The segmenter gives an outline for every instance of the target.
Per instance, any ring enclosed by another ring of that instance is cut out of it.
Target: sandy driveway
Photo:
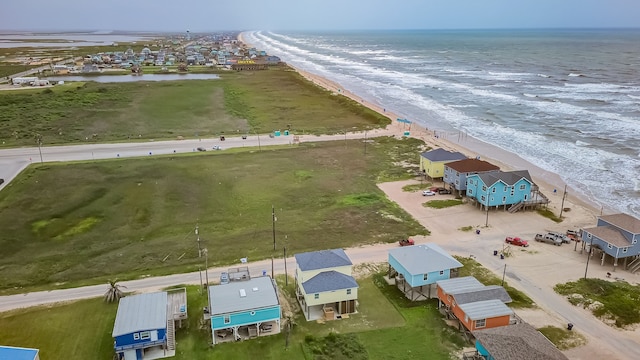
[[[569,322],[575,324],[575,328],[589,340],[586,345],[566,352],[571,359],[593,359],[599,357],[609,359],[640,359],[640,333],[636,331],[622,331],[609,327],[585,310],[572,306],[565,298],[552,291],[555,284],[578,279],[585,275],[586,252],[580,254],[580,245],[574,251],[574,243],[559,247],[532,241],[534,233],[550,230],[564,231],[568,228],[593,225],[594,221],[588,211],[569,203],[572,208],[563,224],[559,225],[533,212],[522,212],[511,214],[502,210],[488,212],[488,227],[486,213],[468,204],[442,209],[425,208],[421,204],[429,200],[451,198],[453,195],[437,195],[433,197],[424,197],[418,192],[411,193],[402,191],[402,186],[417,182],[415,180],[380,184],[379,188],[432,232],[428,237],[415,237],[418,242],[435,242],[454,255],[471,256],[501,277],[506,266],[506,282],[523,291],[532,298],[541,310],[518,312],[523,319],[538,327],[549,325],[564,327]],[[518,236],[531,241],[529,248],[510,247],[511,256],[503,260],[493,254],[494,250],[503,251],[505,236]],[[610,267],[602,267],[597,260],[590,263],[588,276],[604,278]],[[618,276],[626,276],[628,280],[637,281],[639,276],[619,271]],[[464,226],[472,226],[482,232],[478,235],[473,231],[460,231]]]

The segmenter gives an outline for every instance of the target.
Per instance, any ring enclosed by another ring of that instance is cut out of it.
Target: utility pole
[[[274,256],[272,256],[271,261],[271,276],[273,280],[274,278]]]
[[[42,140],[42,135],[40,134],[36,134],[36,140],[38,147],[41,163],[41,164],[43,163],[43,159],[41,150]]]
[[[284,247],[283,248],[284,265],[285,271],[285,286],[289,285],[288,284],[288,276],[287,267],[286,250],[286,246]]]
[[[261,146],[259,134],[258,134],[256,130],[256,134],[258,139],[259,151],[261,151]]]
[[[365,129],[364,144],[364,153],[366,156],[367,152],[367,129]]]
[[[564,207],[564,203],[567,193],[567,185],[565,185],[564,190],[561,206],[559,218],[562,219],[562,215]]]
[[[197,241],[199,257],[201,257],[202,252],[201,248],[201,244],[199,236],[199,228],[197,223],[195,230],[195,233],[197,237]]]
[[[202,293],[203,288],[202,275],[201,271],[201,267],[200,266],[198,267],[199,271],[200,284],[199,293]]]
[[[276,235],[275,224],[277,220],[276,216],[275,215],[275,209],[273,204],[272,207],[272,225],[273,243],[273,249],[275,252],[276,248]]]
[[[501,286],[504,286],[505,277],[506,273],[506,265],[507,267],[506,263],[504,266],[503,273],[502,282]]]
[[[588,256],[585,268],[585,272],[584,279],[588,278],[587,277],[588,266],[592,251],[592,247],[593,239],[591,238],[589,251],[587,255]]]
[[[485,204],[486,208],[486,218],[485,227],[488,227],[489,211],[488,205],[487,207]]]

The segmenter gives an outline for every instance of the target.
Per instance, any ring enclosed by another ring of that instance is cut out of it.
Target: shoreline
[[[576,224],[571,221],[575,216],[571,211],[563,212],[563,224],[569,223],[573,226],[594,226],[597,216],[604,214],[618,213],[617,211],[601,206],[566,184],[558,174],[543,169],[524,159],[517,154],[459,132],[451,133],[440,131],[436,129],[427,129],[413,123],[409,125],[396,122],[399,117],[392,109],[386,109],[377,104],[369,102],[356,94],[349,91],[336,82],[287,63],[287,65],[309,81],[337,95],[345,96],[389,118],[392,122],[386,129],[401,135],[406,130],[410,131],[412,137],[423,140],[427,145],[433,148],[441,148],[451,151],[458,151],[472,158],[478,157],[500,167],[502,171],[528,170],[533,180],[550,200],[548,208],[557,215],[560,211],[560,207],[569,209],[582,208],[591,218],[590,222],[584,223],[584,219],[577,220]],[[247,46],[252,47],[250,43],[244,41],[243,33],[238,34],[238,40]],[[563,206],[562,201],[565,185],[567,190]]]

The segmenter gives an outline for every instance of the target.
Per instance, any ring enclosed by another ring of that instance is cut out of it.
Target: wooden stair
[[[639,271],[640,269],[640,256],[637,256],[628,266],[628,268],[631,273],[635,273]]]
[[[521,201],[521,202],[515,204],[511,206],[508,210],[509,213],[514,213],[518,211],[523,208],[524,204],[525,203]]]
[[[175,350],[175,324],[173,319],[168,319],[167,322],[167,331],[166,335],[167,339],[167,349],[170,350]]]

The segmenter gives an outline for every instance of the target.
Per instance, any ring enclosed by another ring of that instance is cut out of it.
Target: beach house
[[[209,287],[210,306],[208,310],[212,332],[212,344],[242,340],[280,333],[281,308],[275,282],[268,276],[261,277],[247,278],[247,280],[232,281],[225,284],[215,285]]]
[[[437,283],[437,296],[439,300],[439,309],[450,319],[457,319],[461,330],[473,331],[477,329],[490,328],[509,325],[519,321],[515,314],[506,304],[512,302],[511,298],[502,286],[485,286],[475,278],[469,276],[439,281]]]
[[[512,212],[516,211],[525,206],[534,206],[548,202],[547,198],[538,191],[538,187],[534,184],[528,171],[525,170],[507,172],[499,171],[493,171],[466,175],[466,193],[467,197],[473,200],[483,209],[502,206]]]
[[[483,160],[477,159],[465,159],[446,163],[444,166],[444,174],[443,181],[447,184],[459,194],[464,196],[466,193],[467,185],[466,181],[468,176],[472,174],[477,174],[486,172],[499,170],[499,167]]]
[[[352,262],[346,254],[343,249],[334,249],[296,254],[295,257],[297,265],[295,274],[296,288],[296,295],[307,321],[320,319],[331,320],[338,318],[347,318],[349,314],[357,312],[358,284],[352,276]]]
[[[609,256],[613,261],[613,270],[615,271],[618,266],[618,259],[624,259],[623,268],[628,270],[634,273],[640,270],[640,220],[628,214],[620,213],[618,214],[599,216],[595,227],[582,229],[582,234],[583,246],[590,246],[591,251],[600,255],[601,265],[603,265]]]
[[[418,245],[398,248],[389,250],[388,255],[388,260],[389,266],[388,275],[389,279],[393,279],[397,287],[412,301],[425,300],[436,296],[436,290],[435,285],[437,281],[457,277],[458,269],[462,267],[462,264],[450,255],[443,249],[440,246],[430,243]]]
[[[566,356],[541,333],[533,327],[525,322],[522,322],[517,324],[489,329],[478,330],[473,332],[475,339],[475,351],[465,352],[462,360],[569,360]]]
[[[127,296],[120,299],[112,334],[114,341],[114,348],[119,360],[141,360],[146,358],[153,359],[175,356],[175,332],[176,322],[180,328],[183,320],[187,318],[187,304],[186,289],[182,288],[163,292],[150,293]]]
[[[439,148],[437,149],[431,150],[420,154],[420,171],[425,175],[432,179],[438,179],[444,177],[444,165],[450,162],[468,158],[465,155],[459,152],[452,152]]]

